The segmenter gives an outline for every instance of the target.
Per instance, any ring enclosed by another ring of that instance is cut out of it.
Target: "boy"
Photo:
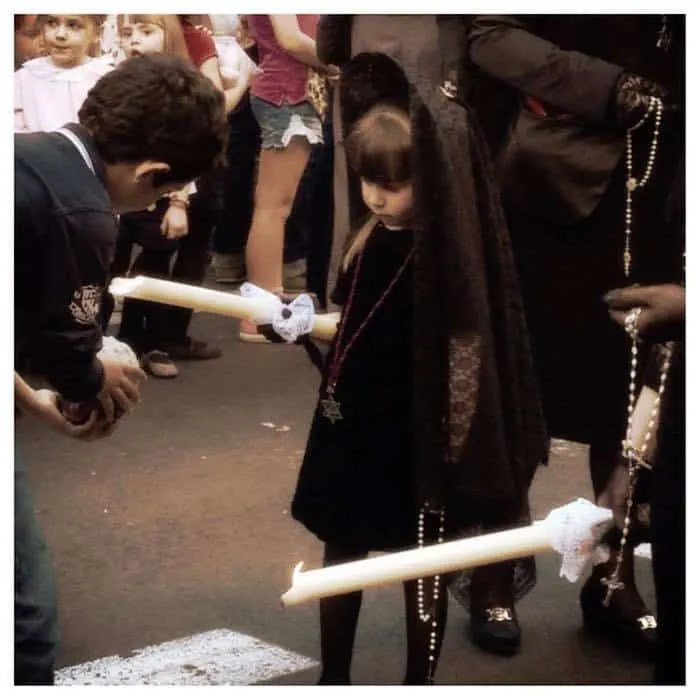
[[[138,381],[144,377],[141,369],[110,355],[98,356],[103,339],[98,322],[99,304],[117,234],[116,213],[143,209],[219,164],[225,146],[226,122],[222,95],[207,78],[180,58],[162,56],[128,59],[98,81],[79,110],[79,124],[70,124],[54,133],[15,134],[15,358],[28,356],[56,391],[34,390],[15,371],[15,398],[18,405],[65,434],[86,440],[110,433],[117,409],[130,412],[140,400]],[[57,647],[56,605],[48,554],[33,513],[32,501],[20,460],[15,459],[15,684],[52,684]],[[58,395],[70,402],[94,401],[104,415],[98,419],[95,412],[84,426],[72,426],[58,410]]]

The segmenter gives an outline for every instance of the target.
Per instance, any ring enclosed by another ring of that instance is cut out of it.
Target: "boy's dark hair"
[[[211,81],[191,64],[176,56],[154,55],[127,59],[101,78],[89,92],[79,112],[79,120],[90,132],[105,163],[136,163],[148,160],[169,163],[171,170],[154,178],[154,186],[160,186],[172,182],[190,181],[210,170],[223,164],[227,133],[227,121],[222,94]]]

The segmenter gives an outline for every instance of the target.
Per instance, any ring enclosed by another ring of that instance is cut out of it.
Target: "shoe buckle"
[[[492,608],[486,608],[485,612],[487,613],[487,622],[495,622],[512,621],[512,617],[510,609],[501,607],[494,607]]]
[[[642,631],[653,629],[657,629],[657,623],[653,614],[647,614],[637,618],[637,622],[638,622]]]

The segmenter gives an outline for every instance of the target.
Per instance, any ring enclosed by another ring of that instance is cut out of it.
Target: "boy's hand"
[[[98,395],[98,399],[104,414],[104,418],[108,423],[112,423],[119,417],[120,413],[131,413],[140,403],[140,391],[138,382],[147,378],[141,367],[114,357],[107,356],[100,358],[104,371],[104,381],[102,389]]]

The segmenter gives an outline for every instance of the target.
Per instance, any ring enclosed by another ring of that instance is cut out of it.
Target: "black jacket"
[[[14,287],[15,319],[15,359],[29,357],[36,368],[62,396],[71,401],[79,401],[93,397],[99,392],[103,379],[102,367],[95,357],[102,345],[102,335],[96,318],[117,234],[116,221],[105,185],[104,168],[87,131],[78,125],[70,125],[90,154],[96,173],[92,172],[74,145],[60,133],[15,134]]]
[[[510,208],[527,214],[547,210],[549,219],[564,225],[576,224],[587,217],[599,202],[623,156],[625,131],[616,123],[613,106],[617,82],[623,72],[635,73],[664,86],[675,103],[682,100],[685,40],[684,16],[638,15],[532,15],[527,16],[485,15],[471,17],[467,27],[469,61],[472,66],[514,90],[520,98],[535,97],[544,105],[548,116],[538,116],[522,102],[514,117],[510,133],[502,147],[500,169],[505,201]],[[677,137],[683,125],[666,115],[664,123],[666,142]],[[659,42],[664,36],[670,43]]]

